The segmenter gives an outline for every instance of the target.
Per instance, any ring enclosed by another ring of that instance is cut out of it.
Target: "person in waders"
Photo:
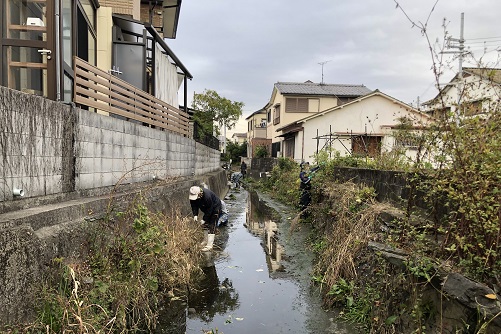
[[[203,212],[203,217],[200,222],[204,230],[204,239],[202,251],[206,252],[212,250],[215,236],[216,229],[222,207],[221,200],[217,197],[215,193],[208,189],[198,186],[191,186],[190,191],[189,198],[192,210],[194,222],[198,222],[198,218],[199,210]]]

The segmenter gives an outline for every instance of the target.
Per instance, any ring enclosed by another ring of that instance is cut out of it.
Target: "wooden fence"
[[[134,120],[142,123],[147,126],[172,131],[187,136],[189,132],[189,119],[187,114],[126,82],[92,65],[75,56],[75,65],[74,102],[79,105],[95,108],[109,113],[123,117],[129,120]]]

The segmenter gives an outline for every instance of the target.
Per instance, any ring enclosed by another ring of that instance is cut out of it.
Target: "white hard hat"
[[[192,200],[196,200],[201,192],[202,192],[201,188],[198,186],[193,186],[190,188],[190,192],[189,199]]]

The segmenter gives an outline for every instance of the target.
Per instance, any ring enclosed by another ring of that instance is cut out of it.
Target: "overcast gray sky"
[[[194,77],[188,84],[188,102],[191,106],[192,92],[201,93],[205,89],[210,89],[231,100],[245,103],[243,118],[263,107],[270,99],[274,83],[279,81],[296,82],[312,81],[321,83],[323,61],[323,81],[328,84],[363,84],[372,90],[377,89],[403,102],[416,104],[418,96],[421,102],[432,98],[437,92],[434,86],[434,76],[431,70],[432,62],[426,39],[397,6],[394,0],[222,0],[184,0],[181,9],[176,40],[165,41]],[[465,13],[464,35],[467,45],[477,61],[482,57],[488,67],[500,67],[497,60],[501,54],[496,49],[501,50],[501,0],[397,0],[400,5],[412,21],[424,23],[428,20],[428,35],[432,41],[443,40],[444,32],[442,26],[445,17],[448,33],[454,38],[459,38],[461,12]],[[454,71],[458,70],[458,61],[449,54],[443,58],[449,61]],[[448,82],[455,74],[451,71],[446,71],[441,82]],[[464,61],[464,66],[476,66],[470,57]],[[241,125],[234,130],[241,133],[247,129]],[[180,98],[182,102],[182,88]]]

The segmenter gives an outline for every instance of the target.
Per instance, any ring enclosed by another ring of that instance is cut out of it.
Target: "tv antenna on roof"
[[[322,66],[322,73],[321,84],[324,84],[324,78],[323,69],[325,64],[331,61],[332,60],[330,60],[326,61],[317,63]]]

